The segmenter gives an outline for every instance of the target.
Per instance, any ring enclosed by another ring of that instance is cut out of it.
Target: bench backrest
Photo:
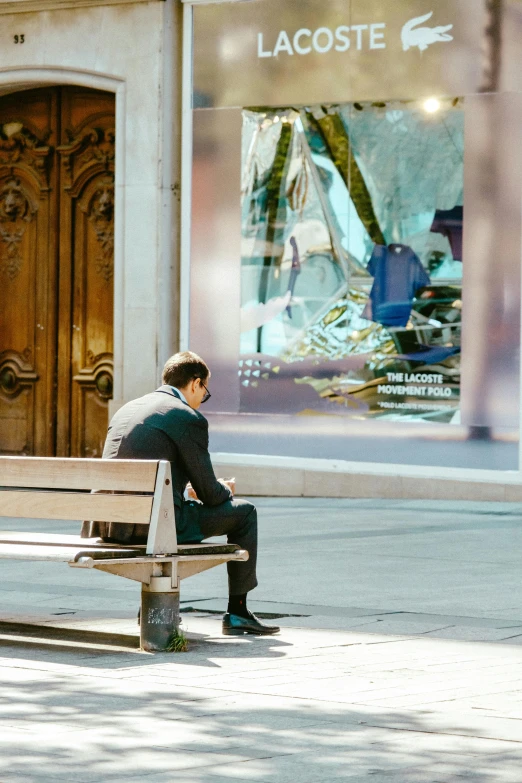
[[[11,457],[0,457],[0,516],[5,517],[59,520],[94,520],[127,524],[149,525],[147,554],[174,554],[177,548],[170,464],[165,461],[80,459],[70,458]]]

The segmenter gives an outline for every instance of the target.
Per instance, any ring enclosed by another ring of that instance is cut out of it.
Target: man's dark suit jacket
[[[208,423],[204,416],[184,403],[172,387],[165,385],[155,391],[126,404],[115,414],[110,423],[102,458],[119,459],[141,459],[168,460],[171,465],[178,542],[183,543],[201,541],[202,535],[198,523],[197,505],[193,502],[188,504],[183,497],[186,485],[190,481],[201,501],[207,505],[216,506],[230,499],[232,495],[228,487],[216,479],[208,450]],[[117,523],[89,522],[83,525],[82,536],[93,537],[100,536],[107,540],[118,541],[122,543],[145,543],[149,526],[137,525],[124,525]]]

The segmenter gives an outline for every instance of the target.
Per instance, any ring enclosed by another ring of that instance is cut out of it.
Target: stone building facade
[[[86,0],[14,0],[0,3],[0,191],[0,267],[4,320],[0,349],[0,426],[3,453],[99,455],[110,409],[155,387],[164,358],[176,347],[177,273],[179,217],[179,104],[181,4],[172,0],[129,0],[125,2]],[[9,199],[20,199],[20,208],[10,212]]]

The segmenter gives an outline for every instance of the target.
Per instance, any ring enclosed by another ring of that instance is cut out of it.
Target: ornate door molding
[[[22,245],[23,239],[29,224],[34,218],[38,208],[37,204],[33,202],[18,176],[11,176],[0,185],[0,274],[12,282],[19,274],[23,265]]]
[[[74,101],[68,104],[69,117],[64,117],[66,142],[58,148],[63,193],[61,214],[62,228],[60,239],[60,274],[63,284],[60,294],[62,302],[70,302],[70,310],[60,307],[60,336],[69,331],[70,337],[59,357],[59,406],[70,400],[71,419],[58,424],[58,453],[92,457],[101,456],[107,425],[109,400],[112,396],[113,380],[113,303],[114,227],[114,171],[115,153],[114,102],[112,96],[106,96],[105,106],[100,98],[97,113],[79,117]]]
[[[56,233],[53,229],[52,215],[56,214],[57,198],[53,152],[57,139],[52,130],[56,107],[56,96],[49,90],[24,92],[24,99],[11,95],[0,99],[0,453],[15,454],[54,454],[54,363],[56,332]]]

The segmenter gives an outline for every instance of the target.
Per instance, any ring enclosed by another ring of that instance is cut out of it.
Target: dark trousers
[[[229,589],[229,595],[237,595],[246,593],[254,589],[258,584],[256,574],[257,548],[257,512],[255,506],[248,501],[235,498],[217,506],[209,506],[193,501],[184,503],[182,511],[182,527],[185,527],[183,518],[185,514],[198,523],[203,539],[226,534],[228,543],[236,544],[249,552],[249,560],[245,562],[227,562]]]

